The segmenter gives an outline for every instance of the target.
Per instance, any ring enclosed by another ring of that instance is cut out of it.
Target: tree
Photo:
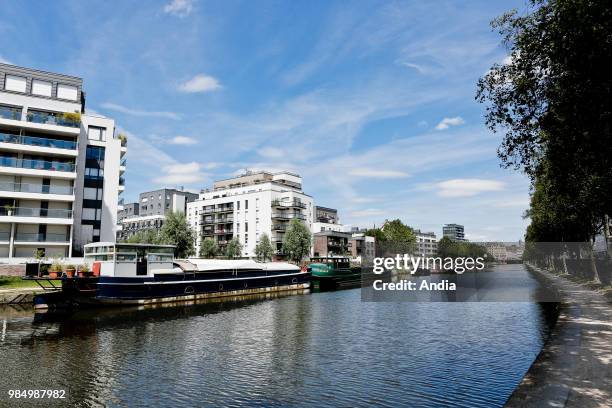
[[[269,238],[267,234],[263,233],[260,237],[259,241],[255,248],[255,253],[258,260],[265,262],[272,259],[272,256],[274,251]]]
[[[202,240],[200,246],[199,253],[199,257],[204,258],[214,258],[219,251],[217,243],[213,239],[207,238]]]
[[[391,221],[386,221],[382,228],[382,230],[384,237],[385,246],[394,252],[399,253],[406,253],[411,252],[414,248],[414,244],[416,241],[416,236],[412,228],[404,224],[398,219]]]
[[[478,83],[477,100],[486,104],[486,124],[490,129],[504,133],[504,139],[498,150],[503,165],[524,171],[532,180],[531,207],[527,215],[532,219],[526,238],[560,241],[588,241],[601,230],[605,214],[612,214],[612,113],[610,107],[610,95],[612,88],[612,76],[608,61],[612,51],[612,4],[605,1],[592,1],[532,0],[532,12],[522,16],[515,11],[507,13],[492,22],[493,27],[499,31],[510,54],[508,63],[495,65]]]
[[[226,258],[231,259],[238,257],[242,254],[242,245],[238,239],[236,238],[231,239],[226,246],[225,250],[225,254]]]
[[[171,212],[166,215],[165,220],[159,235],[160,237],[160,243],[175,245],[175,257],[180,258],[184,258],[194,254],[195,252],[194,248],[195,234],[187,222],[185,215],[183,213]]]
[[[381,243],[386,240],[386,238],[384,232],[379,228],[371,228],[373,229],[368,229],[365,233],[366,236],[370,236],[375,238],[376,243]]]
[[[122,242],[129,243],[153,244],[160,244],[162,243],[158,232],[155,230],[149,229],[151,230],[145,230],[139,231],[129,237]]]
[[[282,251],[288,256],[289,260],[297,264],[301,262],[303,258],[310,253],[312,242],[312,237],[311,233],[306,225],[297,219],[293,218],[290,222],[284,237],[283,240]]]

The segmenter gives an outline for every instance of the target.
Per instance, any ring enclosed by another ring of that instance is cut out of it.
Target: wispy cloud
[[[157,117],[170,119],[174,120],[178,120],[182,117],[178,114],[173,112],[163,111],[147,111],[129,108],[121,105],[109,102],[100,104],[100,106],[105,109],[114,111],[122,113],[129,115],[143,117]]]
[[[203,74],[198,74],[189,80],[179,85],[178,89],[182,92],[189,93],[201,93],[210,92],[221,89],[222,87],[218,80],[214,77]]]
[[[170,145],[171,144],[180,145],[193,145],[198,143],[199,142],[195,139],[190,137],[184,136],[182,136],[178,135],[180,136],[175,136],[169,140]]]
[[[388,179],[401,178],[405,178],[411,176],[407,173],[402,171],[392,170],[383,170],[367,168],[356,168],[349,171],[349,175],[367,178]]]
[[[437,194],[442,197],[468,197],[477,195],[485,192],[500,191],[504,189],[504,183],[496,180],[478,179],[452,179],[437,183],[435,186],[438,190]]]
[[[367,218],[378,217],[384,215],[385,215],[385,211],[378,209],[373,208],[369,208],[369,209],[362,210],[352,211],[349,215],[354,218]]]
[[[198,183],[204,180],[205,176],[201,171],[201,165],[195,162],[185,163],[186,164],[178,163],[167,165],[162,167],[162,172],[165,174],[154,179],[155,182],[169,185],[188,184]]]
[[[257,152],[260,156],[271,159],[281,158],[285,155],[284,151],[278,148],[269,146],[270,147],[265,147],[257,150]]]
[[[194,1],[192,0],[173,0],[164,6],[164,12],[178,17],[185,17],[189,15],[193,11],[193,7]]]
[[[408,68],[410,68],[416,71],[421,74],[424,74],[426,71],[425,67],[422,66],[415,63],[409,62],[399,62],[399,64]]]
[[[461,125],[465,123],[464,119],[459,116],[455,117],[451,117],[453,118],[446,117],[441,120],[436,126],[435,129],[438,130],[445,130],[452,126],[456,126]]]

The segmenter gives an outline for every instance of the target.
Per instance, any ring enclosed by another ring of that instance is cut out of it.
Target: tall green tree
[[[136,233],[121,242],[130,243],[154,244],[160,244],[161,240],[159,234],[156,230],[145,230],[136,232]]]
[[[187,222],[185,214],[176,212],[171,212],[166,215],[165,220],[159,235],[160,237],[160,243],[175,245],[175,257],[180,258],[184,258],[194,254],[195,252],[194,248],[195,234]]]
[[[209,238],[204,238],[206,239],[202,239],[199,250],[199,257],[209,259],[214,258],[218,254],[219,250],[217,243],[213,239]]]
[[[312,236],[310,231],[306,225],[300,221],[294,218],[290,222],[284,237],[283,240],[282,250],[292,262],[299,264],[310,252],[312,244]]]
[[[231,239],[226,246],[225,251],[225,257],[229,259],[233,259],[241,256],[242,252],[242,245],[238,239],[236,238]]]
[[[272,259],[272,257],[274,250],[267,234],[266,233],[262,233],[258,242],[255,248],[255,253],[258,260],[265,262]]]
[[[407,253],[412,252],[415,248],[416,236],[413,229],[405,224],[399,219],[396,219],[391,221],[386,221],[382,228],[382,231],[384,235],[384,239],[385,247],[395,253]]]
[[[581,241],[591,239],[602,228],[604,215],[612,213],[612,112],[610,106],[612,75],[608,61],[612,52],[612,2],[599,0],[532,0],[529,14],[519,15],[516,10],[505,14],[493,21],[492,26],[498,30],[509,53],[508,63],[494,65],[478,83],[477,100],[486,104],[486,124],[490,129],[505,134],[498,152],[504,166],[520,169],[530,176],[533,184],[531,206],[528,215],[532,221],[526,236],[531,239],[546,239],[558,241]]]

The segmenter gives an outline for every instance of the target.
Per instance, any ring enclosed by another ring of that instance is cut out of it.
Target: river
[[[15,406],[15,400],[7,400],[7,389],[66,389],[64,405],[129,407],[260,406],[322,406],[495,407],[502,406],[538,354],[549,332],[552,319],[548,308],[536,303],[476,303],[362,302],[359,289],[341,291],[148,309],[113,309],[79,312],[70,316],[42,317],[8,308],[0,309],[0,379],[0,406]],[[529,290],[537,290],[538,284],[521,265],[504,265],[494,272],[519,281]]]

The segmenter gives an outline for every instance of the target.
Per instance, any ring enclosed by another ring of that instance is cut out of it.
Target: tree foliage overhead
[[[212,238],[206,238],[201,240],[198,256],[202,258],[210,259],[215,257],[219,252],[219,248],[217,244]]]
[[[452,240],[448,237],[442,237],[438,243],[437,255],[443,258],[450,257],[452,258],[465,257],[477,258],[486,256],[488,260],[492,260],[493,258],[487,251],[487,249],[482,245],[466,241],[460,241]]]
[[[298,264],[310,253],[312,242],[311,234],[307,226],[302,222],[294,218],[290,222],[283,239],[282,251],[288,256],[288,259]]]
[[[185,214],[176,212],[170,212],[165,216],[165,220],[159,235],[160,243],[175,245],[175,257],[180,258],[185,258],[196,253],[194,249],[195,234],[187,222]]]
[[[510,55],[508,63],[494,65],[478,83],[477,100],[486,104],[486,124],[492,130],[504,133],[504,138],[498,152],[504,166],[523,170],[532,180],[531,208],[527,215],[533,218],[528,234],[532,239],[571,240],[588,240],[600,229],[604,215],[612,213],[612,72],[608,61],[612,52],[612,3],[605,1],[532,0],[530,12],[521,16],[515,11],[504,14],[492,22],[493,27],[499,31]],[[581,219],[586,227],[579,226]]]
[[[232,259],[237,258],[241,256],[243,247],[239,240],[236,238],[232,238],[227,244],[225,248],[225,252],[224,254],[227,259]]]
[[[271,260],[273,255],[274,251],[273,247],[267,234],[265,233],[260,235],[259,241],[256,245],[255,249],[255,253],[258,260],[265,262]]]

